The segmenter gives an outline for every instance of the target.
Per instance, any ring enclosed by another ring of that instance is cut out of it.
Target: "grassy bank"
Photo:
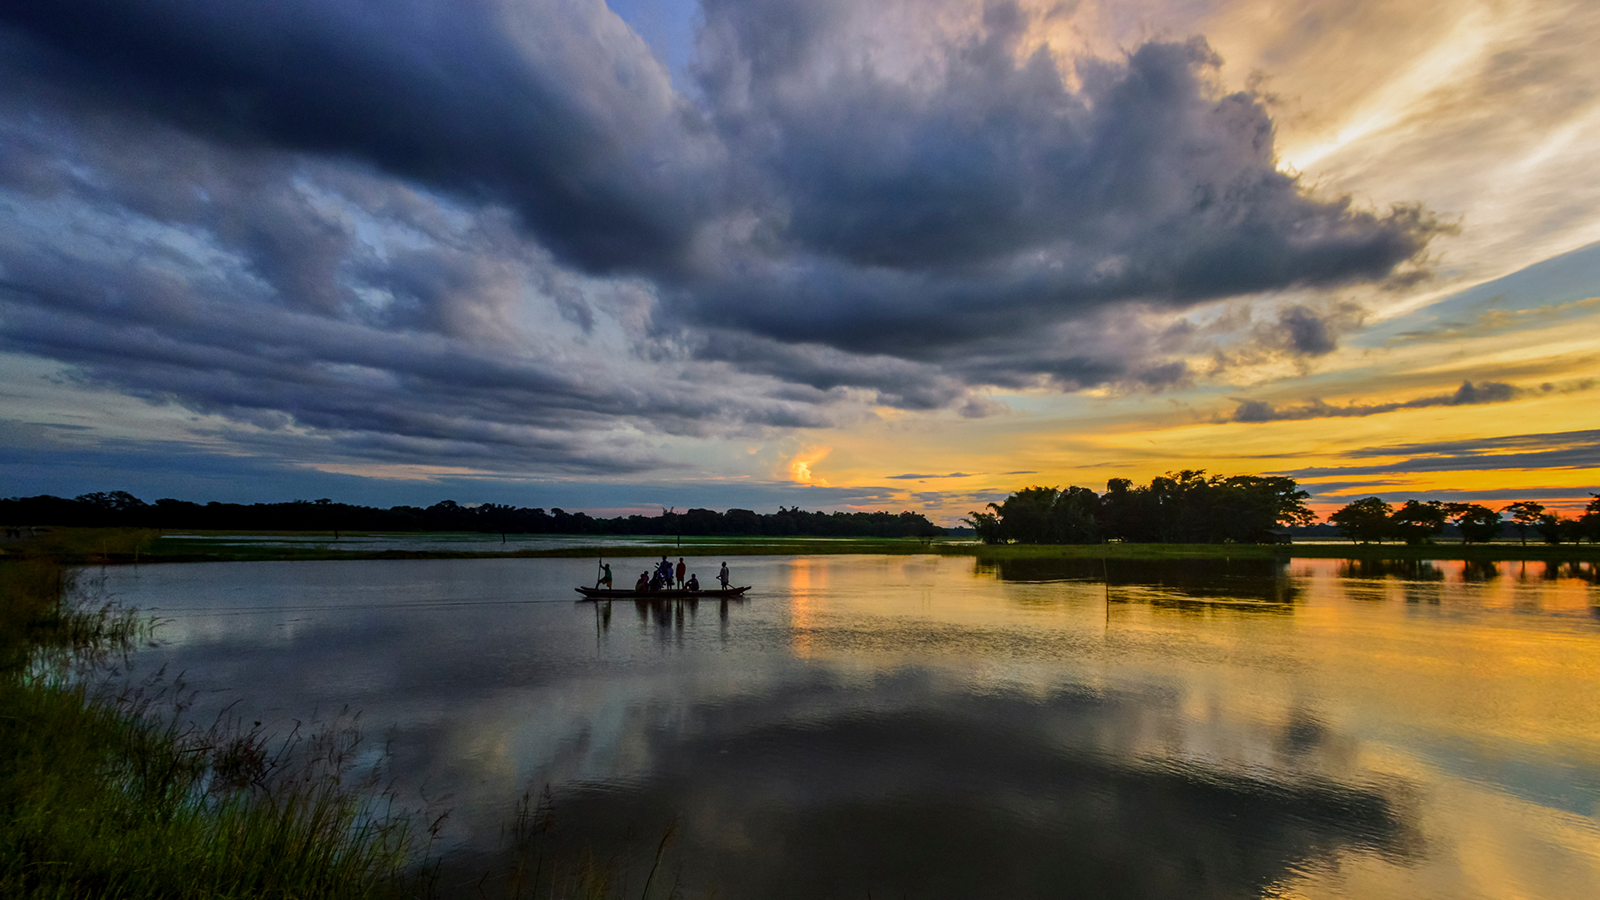
[[[1214,544],[1134,544],[1113,543],[1094,545],[969,545],[957,548],[935,547],[936,552],[977,556],[981,560],[1044,558],[1072,558],[1141,560],[1324,558],[1362,560],[1437,560],[1577,562],[1600,561],[1600,545],[1560,545],[1499,543],[1462,545],[1458,544],[1310,544],[1288,545]]]
[[[60,528],[33,539],[0,546],[0,553],[47,556],[80,565],[109,565],[174,562],[425,559],[652,557],[660,554],[710,556],[833,554],[907,554],[932,552],[940,545],[915,539],[821,539],[813,538],[687,539],[680,547],[671,536],[662,537],[658,543],[608,542],[604,536],[593,536],[592,543],[544,549],[495,550],[499,545],[490,535],[471,549],[371,549],[342,547],[332,533],[267,534],[231,532],[224,536],[187,533],[181,539],[149,530],[119,529]],[[276,536],[295,539],[296,545],[240,542],[237,537],[269,538]],[[345,540],[366,538],[370,535],[345,532]]]
[[[155,538],[145,533],[53,533],[47,548],[58,556],[10,552],[0,562],[0,897],[24,900],[226,900],[250,898],[365,900],[467,896],[559,900],[606,900],[680,895],[666,878],[641,892],[620,875],[638,867],[636,860],[598,856],[572,835],[570,856],[548,850],[548,792],[537,816],[527,795],[508,830],[509,847],[446,871],[418,848],[447,815],[428,813],[433,825],[420,835],[410,829],[414,817],[397,813],[373,776],[352,768],[360,737],[350,726],[270,738],[259,726],[220,720],[204,730],[186,724],[187,698],[182,687],[153,680],[112,691],[117,665],[153,627],[135,611],[91,599],[94,586],[76,583],[84,562],[118,562]],[[646,858],[653,878],[669,841],[665,837]]]
[[[378,549],[341,547],[332,533],[280,535],[301,542],[290,546],[238,541],[238,534],[176,538],[145,529],[58,529],[28,541],[11,543],[0,549],[0,556],[43,555],[75,564],[121,564],[173,562],[425,559],[652,557],[661,554],[722,558],[755,555],[884,554],[926,554],[973,556],[983,559],[1042,558],[1180,559],[1268,559],[1289,557],[1373,560],[1600,561],[1600,544],[1558,545],[1499,542],[1488,544],[1305,544],[1283,545],[1218,544],[983,545],[967,541],[902,539],[696,538],[677,545],[671,537],[662,537],[659,543],[609,542],[601,535],[580,545],[541,549],[498,550],[492,537],[471,545],[474,549]],[[344,539],[362,539],[369,535],[345,533]],[[272,538],[264,533],[246,537]]]
[[[179,726],[182,706],[161,691],[112,694],[92,689],[96,659],[128,648],[142,628],[134,612],[74,602],[73,577],[58,559],[36,558],[0,561],[0,896],[22,898],[365,898],[390,896],[405,889],[406,820],[377,815],[367,792],[347,782],[344,758],[352,745],[338,736],[281,742],[274,752],[258,732],[220,727],[202,731]]]

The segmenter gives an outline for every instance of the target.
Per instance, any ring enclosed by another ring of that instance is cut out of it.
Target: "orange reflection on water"
[[[797,657],[809,659],[813,654],[813,634],[815,614],[813,608],[815,593],[826,591],[828,586],[828,570],[823,560],[812,557],[797,557],[788,563],[788,583],[790,594],[791,645]]]

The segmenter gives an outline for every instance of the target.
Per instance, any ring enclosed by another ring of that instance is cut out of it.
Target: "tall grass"
[[[273,745],[260,733],[223,720],[206,730],[185,726],[181,686],[111,693],[84,675],[83,662],[131,643],[140,633],[136,613],[85,601],[61,561],[37,557],[0,562],[0,896],[23,898],[366,898],[405,892],[409,842],[407,824],[368,783],[352,778],[353,729],[335,727],[309,736],[291,735]]]
[[[191,695],[183,684],[158,677],[130,686],[116,664],[152,627],[135,612],[106,599],[96,583],[55,556],[33,552],[0,558],[0,898],[162,899],[439,897],[439,861],[425,854],[446,816],[440,815],[417,835],[410,825],[418,816],[397,809],[377,770],[356,768],[360,737],[353,716],[277,738],[224,714],[206,729],[188,724]],[[641,891],[619,876],[629,868],[621,858],[601,860],[587,850],[574,859],[547,849],[551,804],[547,791],[536,804],[525,794],[509,829],[510,865],[472,881],[469,895],[558,900],[679,896],[675,885],[663,885],[657,875],[673,829],[660,842]]]

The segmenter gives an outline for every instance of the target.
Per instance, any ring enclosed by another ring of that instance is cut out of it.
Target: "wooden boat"
[[[684,589],[665,589],[640,591],[632,589],[601,589],[585,587],[575,588],[586,600],[602,600],[623,599],[646,600],[693,599],[740,599],[750,586],[729,588],[725,590],[717,589],[688,590]]]

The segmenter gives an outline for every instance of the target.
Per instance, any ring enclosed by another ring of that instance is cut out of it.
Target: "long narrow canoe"
[[[650,591],[639,591],[631,589],[600,589],[577,586],[576,590],[588,600],[633,599],[665,600],[670,599],[739,599],[751,586],[742,586],[724,590],[716,589],[695,591],[674,589],[665,589]]]

